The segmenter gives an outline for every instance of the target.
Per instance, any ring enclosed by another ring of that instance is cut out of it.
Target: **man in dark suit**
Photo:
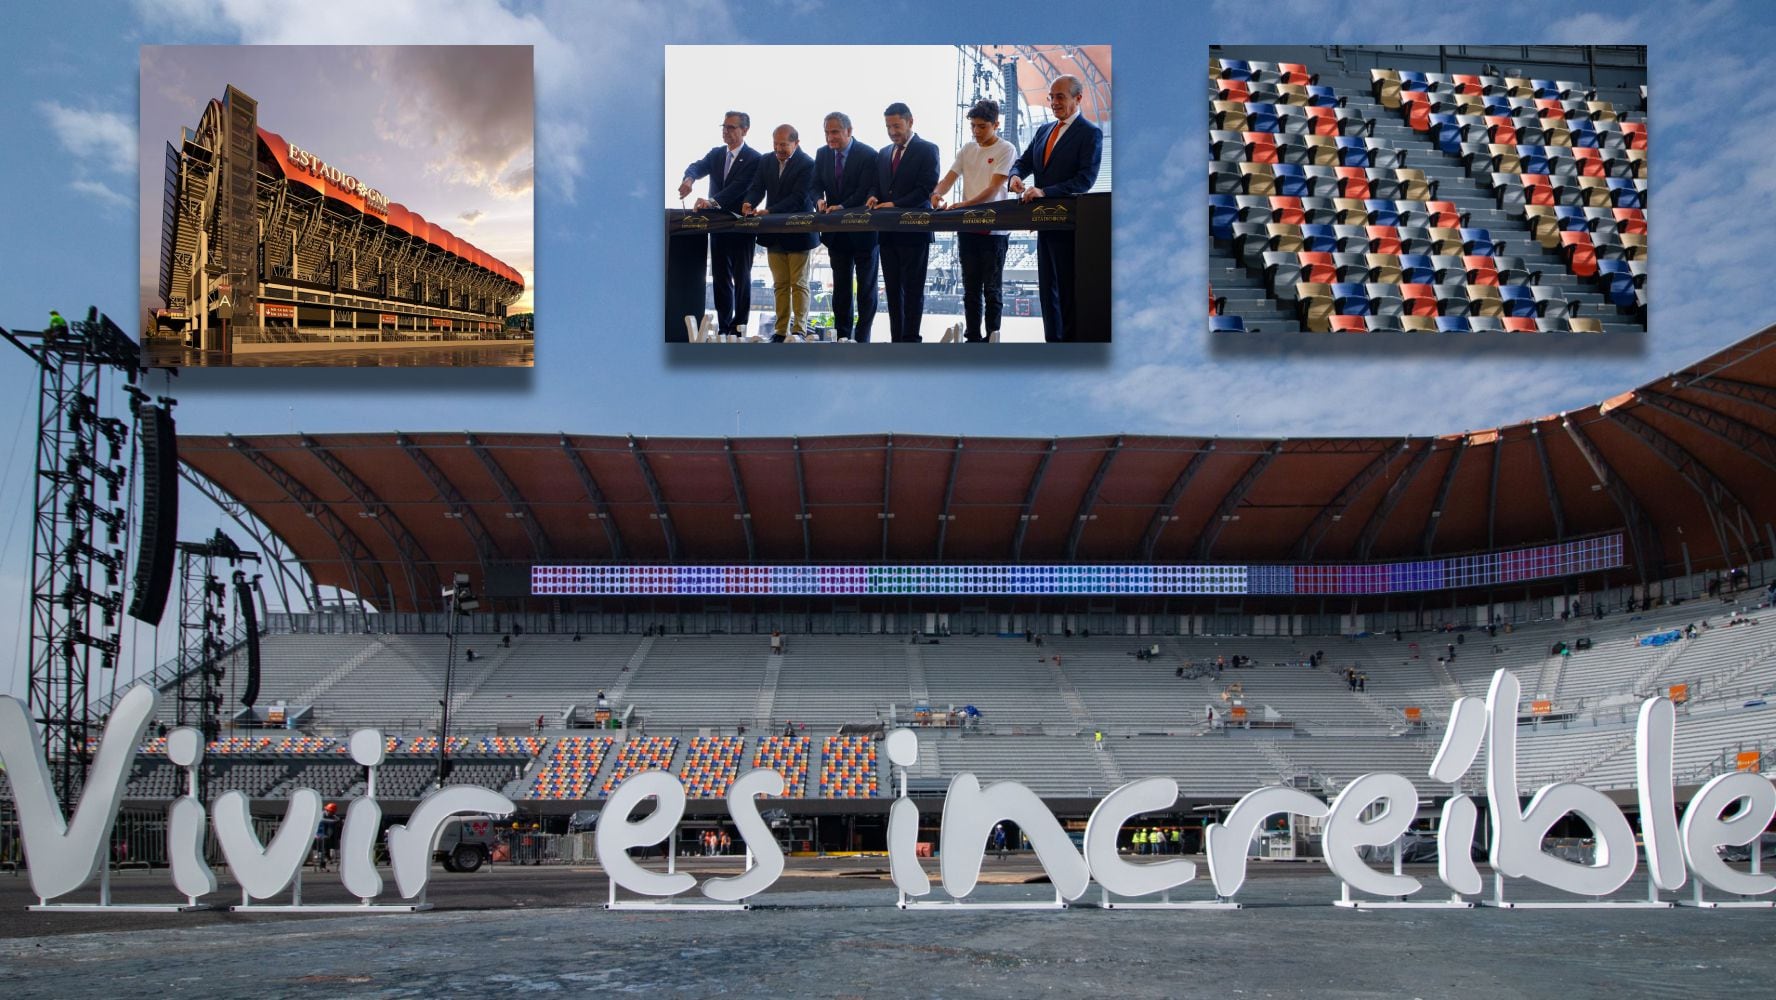
[[[912,133],[913,118],[906,103],[894,102],[885,111],[885,125],[891,145],[877,152],[877,193],[866,200],[866,207],[928,212],[931,208],[930,198],[939,177],[937,146]],[[880,256],[891,336],[894,342],[919,342],[929,250],[933,238],[928,229],[911,228],[906,232],[884,232],[879,236]]]
[[[873,231],[823,234],[822,241],[826,247],[832,272],[834,324],[837,339],[869,342],[872,322],[877,310],[877,295],[879,252],[877,237]],[[824,119],[825,145],[815,154],[817,209],[825,213],[840,213],[863,209],[877,188],[876,150],[853,139],[853,127],[848,115],[834,111]],[[854,328],[852,310],[854,281],[856,286],[856,315]]]
[[[1064,75],[1056,78],[1049,91],[1049,107],[1056,120],[1038,130],[1033,140],[1011,169],[1009,189],[1022,195],[1023,201],[1081,195],[1094,185],[1101,162],[1102,132],[1080,112],[1082,85],[1076,77]],[[1038,279],[1045,339],[1050,342],[1078,340],[1074,279],[1075,232],[1069,231],[1038,231]]]
[[[794,127],[783,123],[772,132],[774,157],[765,161],[758,170],[741,208],[742,215],[777,214],[813,214],[815,204],[813,159],[799,149],[799,134]],[[789,334],[809,333],[809,272],[812,249],[819,244],[819,235],[811,229],[801,232],[758,235],[758,243],[765,248],[774,283],[776,321],[773,342],[783,342]]]
[[[759,152],[743,143],[751,122],[748,114],[732,111],[726,113],[721,127],[723,145],[713,148],[705,157],[687,167],[678,192],[681,199],[689,194],[696,179],[709,177],[708,196],[695,201],[696,210],[714,210],[737,213],[762,159]],[[742,335],[750,315],[751,273],[756,239],[750,234],[721,233],[710,236],[712,285],[718,324],[717,335]]]

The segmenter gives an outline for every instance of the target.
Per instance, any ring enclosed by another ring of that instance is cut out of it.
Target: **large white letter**
[[[1444,802],[1438,832],[1438,877],[1457,894],[1477,894],[1483,890],[1483,882],[1471,854],[1478,809],[1469,795],[1460,792]],[[1476,758],[1487,729],[1487,708],[1482,698],[1462,697],[1454,703],[1438,752],[1428,772],[1433,779],[1455,786],[1467,772]]]
[[[645,869],[627,855],[629,849],[659,843],[671,834],[683,816],[686,797],[683,784],[671,773],[650,769],[627,778],[612,792],[600,814],[594,839],[596,855],[613,883],[642,895],[666,897],[687,891],[696,884],[695,877],[685,872],[659,873]],[[654,812],[640,822],[630,821],[630,813],[648,797],[658,800]]]
[[[1285,813],[1316,818],[1327,816],[1327,806],[1323,801],[1303,791],[1280,785],[1268,785],[1254,790],[1241,798],[1230,812],[1224,824],[1211,824],[1206,830],[1207,856],[1211,879],[1220,898],[1230,898],[1238,892],[1246,877],[1248,847],[1264,820],[1274,814]]]
[[[412,899],[423,890],[429,875],[433,852],[446,821],[454,815],[473,814],[510,815],[516,808],[505,796],[484,787],[461,785],[437,789],[424,798],[409,817],[407,824],[391,826],[387,835],[391,863],[398,891],[403,898]]]
[[[780,847],[758,810],[755,796],[781,796],[787,786],[781,773],[771,768],[757,768],[739,776],[730,787],[727,796],[728,808],[744,843],[754,856],[755,864],[750,870],[732,878],[710,878],[700,889],[706,897],[724,902],[737,902],[762,892],[780,877],[784,869],[784,858]]]
[[[1672,891],[1682,888],[1687,878],[1675,806],[1673,755],[1675,728],[1675,710],[1669,698],[1657,697],[1642,702],[1637,725],[1637,774],[1642,838],[1650,877],[1657,888]]]
[[[32,889],[45,902],[80,887],[96,873],[104,855],[140,741],[145,732],[156,698],[152,686],[136,685],[119,699],[106,726],[97,756],[89,772],[71,824],[64,821],[60,801],[53,790],[45,750],[37,727],[24,706],[12,697],[0,696],[0,762],[6,769],[13,790]]]
[[[1753,851],[1761,850],[1760,836],[1776,813],[1776,790],[1769,780],[1754,772],[1731,772],[1712,778],[1694,797],[1685,812],[1681,826],[1685,851],[1698,879],[1722,891],[1739,895],[1760,895],[1776,890],[1776,878],[1771,875],[1741,873],[1730,868],[1716,853],[1717,846],[1753,844]],[[1744,803],[1732,817],[1723,820],[1720,815],[1728,806],[1739,802]]]
[[[888,828],[888,847],[891,879],[903,894],[916,897],[930,893],[930,882],[919,861],[917,853],[920,817],[918,806],[905,793],[905,771],[916,763],[918,758],[918,743],[916,735],[909,729],[897,729],[886,737],[884,742],[889,761],[896,767],[900,794],[891,807]]]
[[[1379,896],[1406,896],[1418,891],[1422,884],[1414,877],[1378,872],[1363,862],[1358,852],[1360,846],[1378,846],[1394,843],[1410,826],[1417,808],[1417,790],[1405,776],[1392,773],[1373,773],[1360,776],[1349,783],[1332,802],[1323,837],[1323,847],[1326,863],[1333,873],[1354,889]],[[1374,804],[1386,802],[1384,811],[1372,821],[1362,820],[1362,814]]]
[[[970,895],[976,886],[985,851],[987,837],[995,824],[1006,819],[1018,824],[1062,899],[1071,901],[1080,897],[1090,885],[1090,871],[1058,820],[1029,788],[1013,781],[999,781],[983,788],[974,774],[964,772],[953,777],[943,809],[940,868],[945,892],[957,900]]]
[[[201,732],[196,728],[182,727],[167,734],[166,751],[171,762],[186,770],[189,793],[176,799],[169,808],[168,827],[168,854],[174,886],[192,900],[216,890],[217,881],[204,856],[203,846],[206,814],[197,785],[197,767],[203,757],[204,747]]]
[[[1599,791],[1576,783],[1556,783],[1537,790],[1525,811],[1519,811],[1515,761],[1516,732],[1520,685],[1513,673],[1501,668],[1495,674],[1488,694],[1487,785],[1494,832],[1490,861],[1496,872],[1508,877],[1524,877],[1570,893],[1600,897],[1614,892],[1627,882],[1636,867],[1634,834],[1621,810]],[[1542,851],[1542,842],[1553,825],[1570,812],[1585,820],[1594,835],[1596,864],[1585,865],[1556,858]]]
[[[374,857],[375,844],[382,820],[382,810],[379,803],[370,795],[353,801],[347,809],[341,840],[340,863],[341,882],[349,892],[366,902],[383,892],[383,881],[375,866]],[[356,763],[373,769],[382,763],[386,754],[386,744],[379,729],[353,731],[349,745],[352,758]],[[369,789],[374,794],[374,778]]]
[[[1118,852],[1117,839],[1122,826],[1135,815],[1167,809],[1176,802],[1178,787],[1174,778],[1152,777],[1127,783],[1111,792],[1094,809],[1088,821],[1084,837],[1085,855],[1091,876],[1110,892],[1124,897],[1136,897],[1165,891],[1192,881],[1197,875],[1196,865],[1188,860],[1174,859],[1156,863],[1134,864],[1123,861]]]
[[[292,789],[282,824],[269,845],[263,845],[252,828],[248,797],[239,790],[228,791],[214,801],[213,826],[226,863],[235,879],[251,899],[267,899],[284,891],[295,879],[311,846],[322,808],[321,795],[311,788]]]

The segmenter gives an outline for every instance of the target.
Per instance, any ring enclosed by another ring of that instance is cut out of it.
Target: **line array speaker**
[[[175,426],[170,406],[145,407],[140,433],[143,455],[143,513],[129,615],[151,625],[160,623],[174,573],[178,511],[178,458]]]

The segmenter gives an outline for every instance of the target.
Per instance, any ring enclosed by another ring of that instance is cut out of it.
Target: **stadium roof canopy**
[[[990,45],[981,47],[981,53],[991,59],[1018,61],[1017,75],[1020,103],[1028,108],[1046,108],[1048,91],[1052,80],[1061,75],[1071,75],[1081,80],[1084,90],[1083,99],[1085,117],[1101,125],[1110,122],[1112,117],[1112,47],[1108,45]]]
[[[442,574],[508,563],[801,564],[841,563],[1345,563],[1504,549],[1605,532],[1625,533],[1631,575],[1650,580],[1770,556],[1776,536],[1776,326],[1670,375],[1596,405],[1493,429],[1429,437],[1281,438],[1115,435],[1048,439],[887,434],[794,438],[652,438],[554,433],[393,432],[181,437],[180,460],[275,531],[320,585],[340,587],[404,611],[432,605]]]

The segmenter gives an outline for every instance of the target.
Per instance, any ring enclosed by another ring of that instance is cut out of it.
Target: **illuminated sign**
[[[364,199],[367,209],[386,216],[389,200],[387,196],[358,179],[327,163],[311,152],[303,149],[293,143],[288,143],[288,157],[293,166],[355,194]]]
[[[541,565],[531,568],[532,596],[655,595],[1029,595],[1038,596],[1095,595],[1167,596],[1172,595],[1350,595],[1408,593],[1508,584],[1610,569],[1623,565],[1623,536],[1609,535],[1527,549],[1406,562],[1342,565],[962,565],[724,566]]]

